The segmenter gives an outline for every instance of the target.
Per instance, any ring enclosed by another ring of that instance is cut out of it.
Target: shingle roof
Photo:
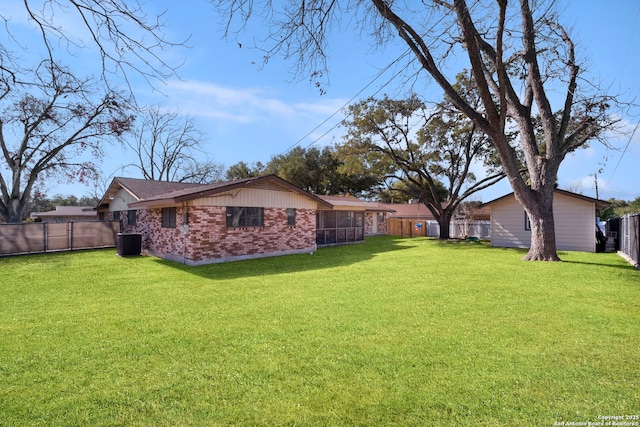
[[[429,219],[434,219],[433,215],[428,209],[424,203],[389,203],[384,205],[395,211],[394,212],[391,217],[402,218]]]
[[[96,211],[92,206],[56,206],[55,210],[43,212],[33,212],[31,216],[40,217],[67,216],[85,216],[90,217],[98,215]]]
[[[368,211],[389,212],[394,210],[384,204],[377,202],[373,202],[362,200],[353,196],[339,196],[319,195],[320,198],[328,202],[334,206],[340,206],[362,208]]]
[[[203,184],[176,182],[158,181],[132,178],[116,177],[113,181],[125,188],[140,200],[144,200],[155,197],[160,195],[188,189],[192,189],[203,186]]]
[[[174,204],[240,188],[262,185],[272,185],[299,193],[315,201],[320,205],[330,207],[329,203],[310,193],[306,192],[275,175],[265,175],[257,177],[246,178],[238,180],[208,184],[200,184],[157,181],[121,177],[115,178],[101,201],[101,206],[106,203],[110,195],[114,195],[119,188],[123,188],[136,198],[137,202],[128,204],[132,207],[140,207],[152,204]]]

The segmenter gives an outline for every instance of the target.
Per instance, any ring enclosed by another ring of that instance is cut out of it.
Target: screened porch
[[[331,210],[318,210],[316,216],[316,244],[320,246],[349,243],[363,241],[365,224],[363,211]]]

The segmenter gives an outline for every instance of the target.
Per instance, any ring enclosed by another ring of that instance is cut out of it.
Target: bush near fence
[[[43,223],[11,224],[0,224],[0,256],[23,254],[40,253],[112,247],[116,247],[116,240],[119,229],[119,222],[92,221],[94,222]]]

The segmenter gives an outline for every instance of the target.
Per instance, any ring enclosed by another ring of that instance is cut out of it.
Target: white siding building
[[[596,208],[604,208],[608,206],[607,202],[562,190],[554,190],[554,217],[556,236],[556,245],[559,250],[596,252],[596,245],[595,212]],[[524,209],[515,198],[514,193],[509,194],[481,205],[491,208],[491,245],[497,247],[530,248],[531,234],[526,213]]]

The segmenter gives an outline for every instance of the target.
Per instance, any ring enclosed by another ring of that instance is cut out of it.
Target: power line
[[[383,69],[366,85],[337,110],[326,119],[298,140],[292,145],[284,151],[285,154],[302,142],[307,137],[335,116],[352,102],[356,98],[369,87],[395,64],[412,52],[408,47],[402,54]],[[409,61],[400,71],[396,73],[383,85],[372,95],[377,94],[410,65]],[[339,126],[341,122],[339,122],[306,146],[308,148],[324,137],[330,132]],[[435,29],[445,18],[444,14],[423,34],[427,34],[435,30]],[[477,3],[471,7],[473,8],[478,4]]]
[[[635,126],[633,131],[630,136],[628,141],[614,169],[606,183],[604,188],[608,187],[614,175],[618,168],[621,163],[624,156],[628,151],[630,145],[640,125],[640,122],[635,124]],[[631,36],[629,39],[629,43],[622,68],[622,74],[625,70],[628,62],[629,53],[630,54],[632,41],[636,31],[640,17],[640,6],[637,12],[632,31]]]
[[[395,64],[405,57],[411,52],[408,48],[405,52],[385,67],[366,85],[347,101],[337,110],[327,118],[299,139],[284,151],[286,153],[288,152],[299,144],[306,138],[322,126],[339,113],[358,97]],[[318,138],[309,144],[307,148],[315,143],[334,129],[339,126],[340,122],[339,122]],[[390,80],[373,94],[376,95],[381,89],[383,87],[389,84],[391,80]],[[391,79],[395,78],[396,74]]]
[[[640,126],[640,122],[638,122],[635,126],[633,131],[630,136],[624,149],[613,171],[609,177],[609,178],[605,187],[607,187],[611,181],[621,162],[624,157],[624,156],[628,151],[630,145],[637,131]]]
[[[388,85],[403,71],[407,68],[409,63],[398,72],[393,75],[389,80],[379,87],[377,91],[373,93],[372,97],[373,96],[377,95],[382,89]],[[307,145],[306,148],[308,148],[323,138],[328,134],[339,126],[340,126],[341,122],[338,122],[324,133]],[[369,83],[366,87],[353,97],[349,101],[343,105],[339,111],[345,108],[349,104],[373,82]],[[395,61],[391,65],[399,60],[402,56]],[[406,55],[407,51],[403,56]]]

